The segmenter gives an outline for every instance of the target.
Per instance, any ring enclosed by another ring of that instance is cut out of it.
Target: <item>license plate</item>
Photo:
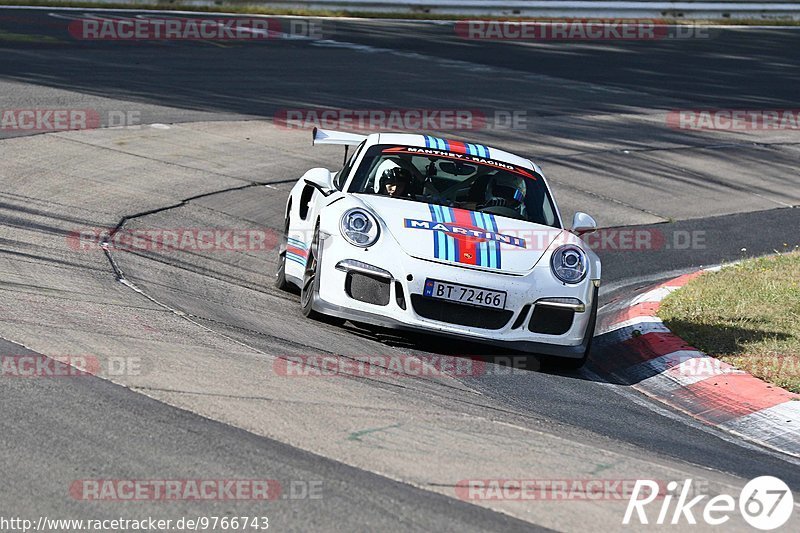
[[[456,302],[475,306],[492,308],[501,310],[505,308],[507,292],[446,282],[430,279],[426,279],[423,295],[428,297]]]

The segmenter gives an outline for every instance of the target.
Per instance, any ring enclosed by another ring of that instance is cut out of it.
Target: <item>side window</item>
[[[341,170],[336,175],[334,179],[334,185],[337,190],[342,190],[346,181],[350,174],[353,166],[366,142],[364,140],[356,149],[350,158]]]
[[[552,204],[549,199],[546,195],[543,199],[543,203],[542,210],[544,218],[543,223],[549,226],[556,226],[556,216]]]

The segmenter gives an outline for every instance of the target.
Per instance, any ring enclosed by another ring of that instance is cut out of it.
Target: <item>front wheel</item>
[[[278,263],[274,280],[274,285],[277,289],[288,292],[297,291],[294,285],[287,281],[285,274],[286,262],[286,253],[288,245],[288,237],[290,221],[289,217],[287,215],[285,222],[283,236],[282,234],[279,250]]]
[[[315,230],[311,246],[307,257],[300,297],[302,313],[308,318],[316,319],[320,316],[318,312],[314,311],[312,307],[314,296],[317,290],[317,286],[319,263],[317,259],[319,255],[319,230],[317,226]]]
[[[305,269],[304,274],[300,297],[301,309],[304,316],[308,318],[321,321],[335,325],[340,325],[344,323],[344,320],[334,317],[329,317],[318,312],[313,309],[313,301],[315,296],[318,291],[320,263],[320,257],[319,226],[316,226],[312,242],[310,247]]]
[[[569,370],[578,370],[582,368],[585,364],[588,359],[590,351],[592,341],[593,340],[589,339],[586,349],[582,357],[574,359],[562,358],[558,360],[557,365],[560,369]]]
[[[561,369],[568,370],[578,370],[584,366],[588,359],[590,353],[595,330],[598,304],[597,299],[597,291],[595,288],[594,303],[591,318],[586,330],[584,339],[586,343],[586,346],[583,355],[579,358],[574,359],[560,358],[557,364]]]

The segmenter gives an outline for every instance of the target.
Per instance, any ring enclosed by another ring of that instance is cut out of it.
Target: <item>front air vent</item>
[[[395,299],[397,304],[401,309],[406,310],[407,306],[402,285],[399,281],[395,281]]]
[[[390,284],[389,280],[375,277],[356,272],[348,272],[345,281],[345,290],[349,297],[362,302],[382,306],[388,305],[390,298]]]
[[[529,323],[529,330],[535,333],[553,335],[561,335],[567,332],[572,326],[575,312],[571,309],[559,308],[541,305],[536,305]]]
[[[414,310],[419,316],[429,319],[452,324],[478,328],[495,330],[503,328],[513,316],[513,311],[482,308],[429,298],[416,294],[411,294],[411,303]]]

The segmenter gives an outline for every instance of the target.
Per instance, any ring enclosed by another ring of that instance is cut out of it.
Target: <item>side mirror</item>
[[[317,189],[327,196],[334,188],[332,181],[332,174],[328,169],[322,168],[315,168],[306,172],[303,178],[305,182]]]
[[[593,217],[583,212],[576,212],[573,218],[571,232],[579,236],[584,234],[593,232],[597,230],[597,224]]]

